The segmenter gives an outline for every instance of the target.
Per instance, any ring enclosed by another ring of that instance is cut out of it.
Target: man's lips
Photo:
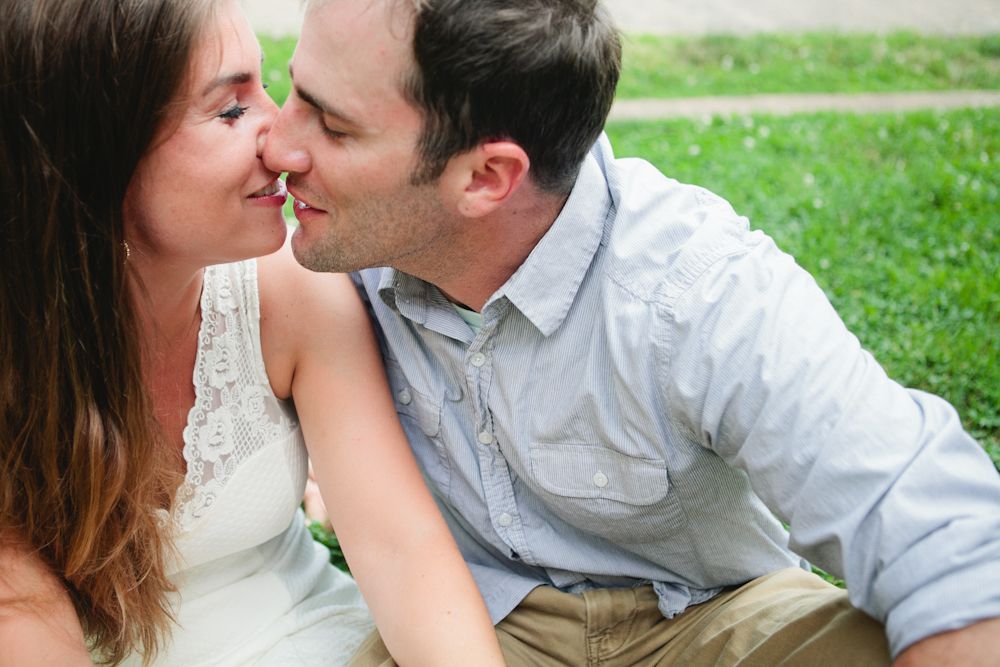
[[[319,212],[325,212],[324,210],[317,207],[312,204],[298,192],[294,186],[288,189],[289,193],[294,197],[294,209],[297,211],[307,211],[309,210]]]

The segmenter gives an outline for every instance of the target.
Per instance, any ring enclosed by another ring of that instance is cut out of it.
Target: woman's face
[[[214,18],[196,45],[180,100],[166,116],[165,128],[139,163],[125,199],[125,234],[131,248],[132,261],[164,261],[177,266],[202,266],[267,254],[281,247],[287,230],[280,210],[286,194],[277,174],[265,168],[260,157],[266,135],[278,111],[275,104],[264,91],[261,80],[261,54],[257,40],[235,0],[220,3]]]

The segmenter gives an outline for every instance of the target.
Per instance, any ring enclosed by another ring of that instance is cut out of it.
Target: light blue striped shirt
[[[811,277],[720,198],[699,187],[678,184],[639,159],[616,160],[603,137],[587,157],[570,198],[554,224],[520,268],[484,305],[479,333],[474,333],[436,287],[391,269],[368,269],[355,276],[379,327],[387,370],[400,418],[495,620],[503,618],[535,586],[546,583],[568,591],[652,582],[667,618],[715,595],[720,589],[808,560],[846,579],[852,603],[885,623],[894,653],[925,636],[1000,614],[1000,477],[982,449],[963,431],[953,408],[940,398],[896,385],[847,330]]]

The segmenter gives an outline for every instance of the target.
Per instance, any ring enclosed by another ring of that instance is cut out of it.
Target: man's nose
[[[303,173],[311,170],[311,157],[304,143],[300,141],[300,131],[293,114],[287,102],[277,116],[267,135],[263,150],[263,160],[266,167],[275,172]]]

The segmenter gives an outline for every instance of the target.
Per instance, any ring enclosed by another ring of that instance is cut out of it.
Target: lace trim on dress
[[[196,398],[183,433],[184,444],[183,455],[187,465],[186,477],[178,490],[173,513],[176,525],[183,530],[209,511],[222,489],[244,461],[268,444],[280,441],[298,427],[291,406],[274,396],[265,372],[259,341],[259,310],[257,306],[257,277],[255,259],[241,263],[206,267],[201,304],[202,319],[198,339],[198,347],[193,376]]]

